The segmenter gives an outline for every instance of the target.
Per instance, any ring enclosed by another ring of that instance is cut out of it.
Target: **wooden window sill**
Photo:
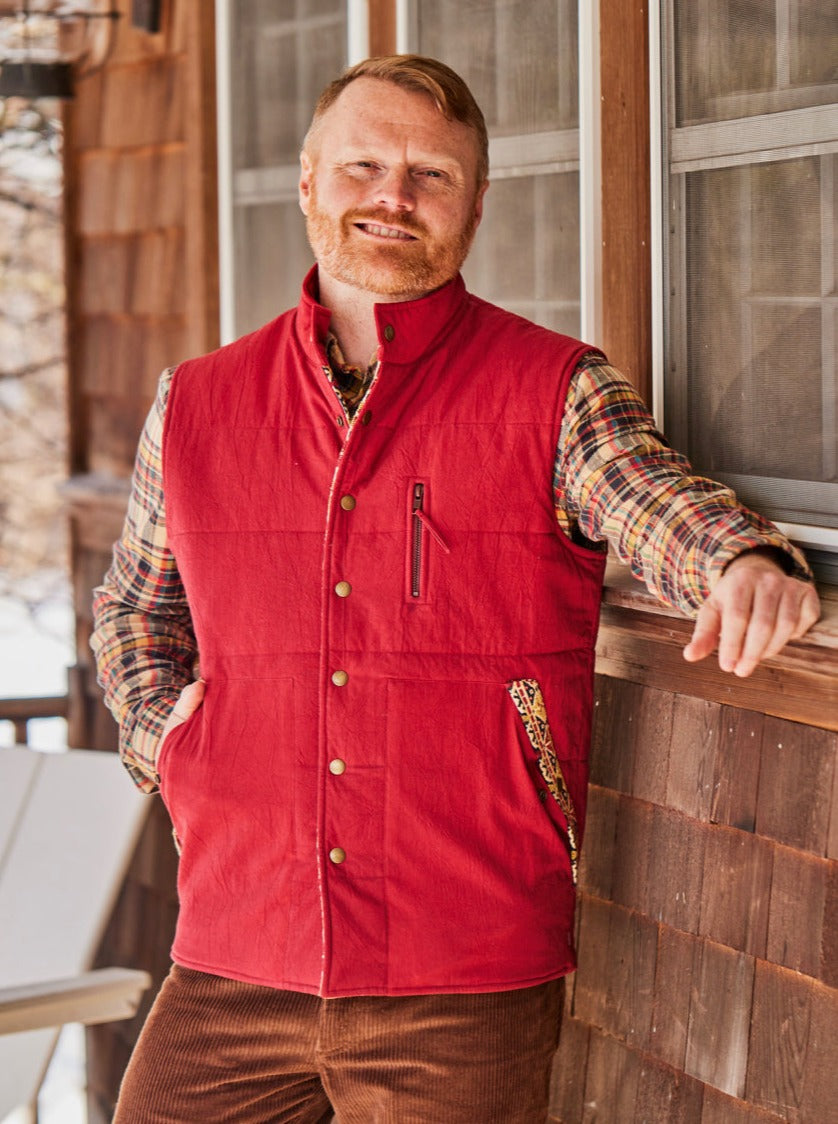
[[[831,730],[838,730],[838,587],[819,586],[823,609],[821,620],[801,640],[790,642],[781,653],[761,665],[745,680],[721,671],[713,655],[697,664],[688,664],[681,653],[691,634],[694,624],[677,611],[660,604],[623,566],[612,562],[607,567],[597,651],[597,669],[599,673],[678,693],[764,713]]]

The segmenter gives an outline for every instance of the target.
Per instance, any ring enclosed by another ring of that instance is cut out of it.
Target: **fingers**
[[[801,637],[819,617],[819,601],[814,587],[784,574],[778,567],[764,558],[743,556],[730,566],[699,612],[691,640],[684,650],[684,657],[691,662],[708,656],[717,644],[719,667],[740,677],[749,676],[761,661],[777,654],[789,640]]]
[[[804,585],[804,592],[800,608],[798,624],[795,630],[791,635],[790,639],[799,639],[819,620],[821,613],[820,601],[815,587],[811,585]]]
[[[779,625],[779,606],[777,598],[772,591],[762,590],[758,587],[751,592],[750,602],[741,601],[728,607],[722,618],[718,660],[722,670],[744,677],[751,674],[761,659],[780,651],[788,636]]]
[[[740,605],[738,610],[732,609],[726,614],[729,632],[723,622],[719,650],[719,662],[722,669],[741,677],[749,676],[762,660],[777,655],[789,640],[801,637],[819,617],[819,601],[814,587],[782,575],[779,581],[760,582],[753,590],[749,614],[743,614]]]
[[[200,705],[204,697],[205,687],[204,681],[199,679],[184,687],[173,710],[173,715],[184,721],[190,717]]]
[[[721,614],[709,598],[702,606],[697,616],[691,639],[683,652],[684,658],[690,662],[694,662],[703,659],[714,651],[718,640],[721,628]]]
[[[189,719],[200,706],[203,700],[205,689],[205,682],[200,679],[187,685],[181,692],[176,703],[167,720],[162,732],[160,746],[170,732]]]

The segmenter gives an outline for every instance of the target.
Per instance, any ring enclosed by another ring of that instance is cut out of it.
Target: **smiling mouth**
[[[354,224],[356,228],[367,234],[390,240],[395,240],[412,241],[416,240],[414,236],[400,229],[388,226],[384,226],[367,222],[361,222]]]

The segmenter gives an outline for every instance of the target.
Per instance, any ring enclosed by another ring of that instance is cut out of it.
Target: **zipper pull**
[[[450,548],[441,534],[424,511],[423,507],[424,499],[424,484],[418,481],[414,486],[412,508],[412,513],[415,517],[429,533],[445,553],[450,554]]]

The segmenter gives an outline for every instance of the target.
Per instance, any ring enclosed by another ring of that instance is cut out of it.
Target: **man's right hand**
[[[169,733],[184,722],[188,720],[201,705],[203,700],[205,689],[205,682],[200,679],[189,684],[182,690],[174,707],[164,727],[158,748],[158,752],[163,745]]]

